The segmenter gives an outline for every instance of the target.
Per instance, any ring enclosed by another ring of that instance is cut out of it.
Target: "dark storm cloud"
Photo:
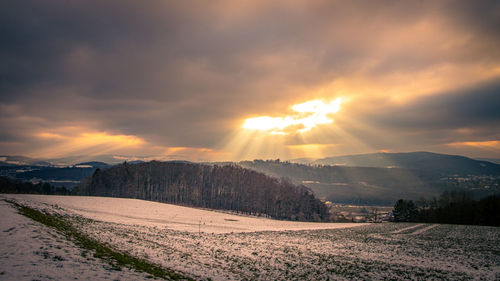
[[[372,132],[354,127],[349,128],[350,132],[360,139],[370,139],[381,148],[388,148],[387,144],[394,140],[407,150],[409,146],[417,144],[421,145],[444,144],[463,141],[488,141],[500,139],[500,131],[496,128],[500,127],[500,113],[498,109],[500,104],[500,81],[490,81],[475,86],[428,97],[422,97],[410,103],[399,105],[385,106],[378,112],[359,116],[358,123],[366,124],[380,132],[390,132],[390,138],[387,134],[377,141]]]
[[[379,113],[366,119],[376,120],[376,126],[384,127],[385,126],[400,129],[406,128],[410,130],[427,129],[457,129],[470,127],[500,125],[500,111],[498,107],[500,104],[500,82],[496,81],[489,81],[491,82],[468,88],[429,97],[423,97],[411,103],[402,106],[386,107],[386,112]]]
[[[248,1],[226,1],[10,1],[0,2],[0,105],[16,108],[0,116],[1,140],[32,142],[26,136],[32,131],[79,124],[84,127],[120,134],[137,135],[157,145],[213,147],[237,125],[237,121],[249,115],[264,114],[285,108],[293,102],[310,98],[307,91],[339,78],[362,72],[371,77],[403,72],[421,71],[439,64],[496,64],[500,59],[498,1],[404,1]],[[443,125],[454,125],[453,116],[471,126],[496,121],[493,113],[477,112],[463,105],[469,104],[468,94],[459,94],[449,110],[438,111]],[[452,101],[445,95],[428,104],[424,101],[412,108],[414,115],[403,114],[398,124],[390,118],[378,118],[383,126],[436,126],[431,118],[422,119],[418,112],[431,116],[439,106]],[[426,22],[440,24],[451,30],[443,30],[443,37],[460,39],[449,49],[434,44],[440,39],[412,35],[412,28]],[[487,104],[498,103],[498,99],[481,92]]]

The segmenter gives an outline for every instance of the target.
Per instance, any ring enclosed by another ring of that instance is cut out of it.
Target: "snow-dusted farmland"
[[[316,223],[281,221],[258,217],[240,216],[222,212],[198,209],[135,199],[112,198],[106,197],[64,196],[22,195],[16,195],[15,198],[25,201],[36,206],[41,204],[58,206],[72,213],[96,220],[108,222],[149,227],[158,227],[164,229],[192,232],[220,233],[243,232],[297,230],[328,229],[351,227],[361,225],[350,223]]]
[[[77,227],[85,233],[115,248],[183,273],[196,279],[233,280],[344,280],[360,279],[369,280],[439,279],[462,280],[477,279],[500,280],[500,228],[491,227],[413,224],[369,224],[363,225],[335,224],[296,223],[238,216],[222,213],[136,200],[88,197],[33,196],[21,195],[0,195],[0,198],[11,198],[35,208],[64,215],[71,221],[77,215],[92,219],[83,224],[79,219]],[[36,256],[36,240],[44,233],[49,237],[56,237],[45,227],[16,214],[14,209],[2,203],[2,213],[6,213],[10,223],[1,223],[2,231],[0,276],[11,278],[23,276],[15,273],[30,268],[30,257]],[[83,271],[98,267],[96,278],[108,278],[106,265],[82,259],[82,268],[67,267],[58,259],[49,258],[59,256],[66,261],[78,261],[77,249],[60,237],[43,239],[44,255],[49,257],[43,264],[47,268],[63,265],[65,271]],[[147,276],[125,270],[113,278],[136,280]],[[16,227],[17,235],[5,241],[12,227]],[[11,226],[14,215],[20,217],[20,226]],[[77,278],[84,279],[89,274],[75,274]],[[14,241],[24,236],[27,242]],[[41,279],[35,276],[18,280]],[[35,242],[35,247],[22,246]],[[35,231],[37,235],[25,234]],[[59,276],[46,274],[55,278]]]

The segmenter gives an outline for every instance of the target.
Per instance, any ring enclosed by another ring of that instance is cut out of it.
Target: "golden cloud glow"
[[[298,145],[289,145],[285,146],[289,149],[289,153],[290,157],[297,158],[304,157],[315,158],[319,158],[324,157],[326,151],[327,151],[338,145],[336,144],[300,144]]]
[[[73,136],[69,136],[56,133],[48,132],[43,132],[35,135],[41,138],[68,141],[78,144],[83,147],[86,146],[92,146],[111,143],[115,145],[122,146],[134,146],[139,145],[144,143],[143,140],[133,135],[112,135],[105,132],[89,132],[81,133],[77,135]]]
[[[459,142],[455,142],[447,144],[449,146],[466,146],[473,147],[485,150],[500,152],[500,141],[494,140],[492,141],[479,141]]]
[[[79,136],[83,141],[90,145],[95,144],[110,143],[114,143],[120,146],[134,146],[139,145],[144,143],[143,140],[133,135],[111,135],[101,132],[96,133],[83,133]]]
[[[141,147],[147,143],[144,140],[134,135],[112,134],[105,132],[99,132],[91,131],[87,129],[79,127],[64,127],[51,132],[44,132],[36,133],[35,135],[38,139],[50,142],[48,145],[41,150],[35,152],[35,155],[43,157],[61,156],[70,154],[77,155],[93,155],[114,152],[123,149],[136,149]],[[65,132],[64,134],[59,132]]]
[[[157,160],[183,160],[188,159],[194,161],[212,161],[217,159],[221,160],[225,159],[224,157],[226,156],[224,152],[214,149],[203,147],[167,147],[164,151],[160,157],[156,157]]]
[[[207,161],[215,159],[224,159],[224,153],[215,149],[203,147],[187,147],[155,145],[138,136],[121,134],[114,134],[103,131],[96,131],[88,127],[74,126],[54,128],[49,131],[38,132],[33,134],[37,141],[42,144],[43,148],[32,151],[29,155],[33,157],[52,158],[70,155],[77,156],[86,156],[112,154],[116,154],[115,159],[126,161],[139,160],[147,161],[156,160],[162,161],[188,159],[195,161]]]
[[[336,113],[340,110],[340,106],[342,102],[341,97],[326,103],[322,100],[313,100],[291,106],[295,113],[284,117],[277,117],[263,116],[246,119],[242,126],[245,129],[251,130],[264,131],[274,135],[286,135],[291,132],[302,133],[307,132],[318,125],[332,123],[333,119],[329,118],[329,115]]]

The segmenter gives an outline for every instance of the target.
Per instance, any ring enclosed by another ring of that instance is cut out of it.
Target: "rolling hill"
[[[152,161],[147,163],[133,164],[125,163],[101,170],[97,169],[91,177],[86,178],[78,188],[77,194],[91,196],[103,196],[140,199],[191,206],[234,211],[242,213],[264,215],[278,219],[309,221],[323,221],[329,219],[326,206],[316,198],[308,188],[302,185],[295,185],[287,181],[281,180],[235,165],[217,166],[177,161],[173,162],[166,162]]]
[[[244,167],[255,170],[279,178],[283,177],[291,179],[294,183],[306,185],[320,198],[339,203],[392,205],[400,198],[411,199],[428,198],[436,196],[445,191],[467,191],[476,197],[480,197],[500,193],[500,165],[459,156],[446,155],[423,152],[394,154],[383,153],[335,157],[317,160],[308,165],[274,160],[266,160],[245,161],[238,163]],[[337,164],[328,166],[326,163]]]
[[[287,178],[296,185],[304,185],[310,188],[316,197],[339,203],[374,204],[393,205],[399,198],[412,199],[426,198],[437,196],[445,190],[468,191],[477,197],[500,193],[500,165],[486,161],[471,159],[463,156],[449,155],[426,152],[411,152],[409,153],[378,153],[330,157],[316,160],[305,158],[283,162],[272,160],[243,161],[238,164],[244,167],[278,178]],[[92,175],[97,168],[104,170],[113,166],[100,161],[93,161],[83,162],[71,167],[62,167],[37,165],[41,160],[20,156],[1,156],[0,175],[26,180],[42,180],[56,186],[64,186],[70,189],[77,184],[81,179]],[[144,164],[148,163],[139,160],[128,162],[128,164]],[[219,166],[225,166],[235,164],[230,162],[214,163]],[[187,161],[174,161],[179,164],[194,164]],[[15,164],[13,163],[24,163],[24,165]],[[32,162],[32,166],[26,164]]]
[[[500,175],[500,165],[486,161],[477,160],[462,156],[441,154],[426,152],[411,152],[407,153],[379,153],[339,156],[318,159],[311,162],[311,164],[330,165],[338,165],[356,167],[376,167],[383,168],[394,167],[415,170],[429,171],[443,175]]]

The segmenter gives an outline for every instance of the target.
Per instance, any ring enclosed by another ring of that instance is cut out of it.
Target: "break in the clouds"
[[[262,131],[270,134],[283,135],[287,135],[290,133],[305,133],[319,125],[329,124],[334,121],[327,116],[339,112],[342,99],[338,98],[326,103],[321,100],[314,100],[291,106],[294,114],[283,117],[260,116],[246,119],[242,126],[243,129]]]
[[[146,1],[7,1],[0,2],[0,153],[47,157],[83,154],[131,154],[195,160],[232,160],[246,158],[325,156],[382,150],[406,151],[429,150],[478,156],[500,157],[498,125],[500,58],[500,4],[496,1]],[[342,108],[336,113],[323,115],[332,122],[323,122],[302,131],[277,135],[246,131],[243,125],[248,118],[263,116],[282,119],[294,114],[293,105],[316,101],[328,102],[342,97]]]

